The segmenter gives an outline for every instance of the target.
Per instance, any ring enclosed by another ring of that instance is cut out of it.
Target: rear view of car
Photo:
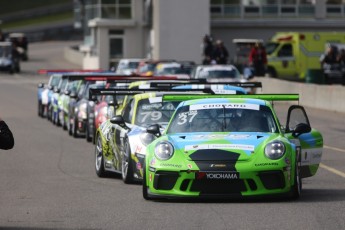
[[[9,72],[11,74],[20,72],[20,61],[16,55],[14,55],[13,49],[13,44],[10,42],[0,42],[0,70]]]

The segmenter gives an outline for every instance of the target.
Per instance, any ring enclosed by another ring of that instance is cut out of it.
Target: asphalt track
[[[78,68],[63,59],[63,47],[76,42],[47,42],[45,43],[30,44],[30,61],[22,63],[22,73],[13,75],[0,72],[0,117],[6,121],[14,133],[15,147],[9,151],[0,150],[0,229],[175,229],[329,229],[345,229],[345,114],[307,108],[308,113],[312,126],[323,133],[325,146],[320,168],[316,176],[303,180],[303,192],[299,201],[288,201],[277,199],[197,201],[170,201],[158,202],[146,201],[142,198],[141,185],[125,185],[118,176],[101,179],[96,176],[94,168],[94,146],[82,138],[76,139],[68,135],[66,131],[37,116],[37,82],[47,82],[47,77],[34,74],[38,68]],[[281,116],[287,105],[277,105],[278,112]]]

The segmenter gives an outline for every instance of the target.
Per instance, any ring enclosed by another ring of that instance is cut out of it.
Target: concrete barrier
[[[345,113],[345,87],[339,84],[327,85],[323,85],[308,83],[302,83],[269,78],[263,77],[265,78],[255,78],[254,81],[261,81],[263,86],[261,93],[296,93],[300,95],[300,105],[307,106],[315,108],[338,112]],[[260,90],[257,91],[260,93]]]
[[[83,53],[79,51],[77,46],[73,47],[65,47],[64,50],[64,55],[65,59],[72,63],[76,64],[82,67],[83,65],[83,61],[84,55]]]

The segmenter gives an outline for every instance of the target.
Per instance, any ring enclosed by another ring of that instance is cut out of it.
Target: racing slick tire
[[[86,141],[88,142],[92,142],[93,140],[93,139],[90,135],[89,125],[87,123],[86,130]]]
[[[127,138],[125,141],[124,152],[122,160],[122,167],[121,172],[124,183],[129,184],[133,183],[133,162],[131,158],[131,153],[130,146]]]
[[[146,179],[146,167],[144,162],[143,167],[143,175],[142,188],[143,198],[146,200],[152,200],[152,198],[148,196],[148,189]]]
[[[98,177],[105,177],[107,174],[104,168],[104,160],[102,144],[102,140],[100,136],[97,136],[97,139],[95,147],[95,170]]]
[[[75,118],[74,121],[72,125],[72,136],[76,138],[78,137],[77,128],[77,124],[76,126],[77,121]]]
[[[39,101],[38,104],[38,116],[43,118],[44,116],[44,108],[41,101]]]
[[[63,129],[63,130],[67,130],[67,126],[65,118],[65,115],[63,111],[62,113],[62,118],[61,125]]]
[[[302,187],[302,180],[300,176],[300,154],[297,158],[295,165],[294,185],[291,187],[290,196],[291,199],[295,200],[299,199],[300,195],[301,195]]]
[[[68,133],[71,137],[72,135],[72,126],[70,121],[70,117],[68,117],[68,121],[67,125],[68,129]]]

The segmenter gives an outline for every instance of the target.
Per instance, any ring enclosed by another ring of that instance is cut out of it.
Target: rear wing
[[[90,88],[89,91],[89,100],[91,100],[95,99],[95,96],[100,95],[111,95],[115,96],[120,95],[133,95],[146,93],[155,92],[174,92],[179,93],[177,92],[192,93],[206,93],[211,94],[214,92],[210,89],[175,89],[167,88],[155,89],[151,88],[145,89],[130,89],[122,87],[117,87],[115,88]],[[179,94],[175,94],[173,95],[177,95]]]
[[[41,74],[48,74],[48,75],[60,73],[94,73],[114,73],[112,72],[100,69],[40,69],[36,71],[38,72],[36,73]]]
[[[228,94],[210,95],[196,94],[194,95],[164,95],[163,98],[164,101],[174,101],[178,100],[183,101],[196,99],[215,98],[234,98],[253,99],[259,99],[269,101],[299,101],[299,94],[250,94],[244,95]]]
[[[167,86],[172,87],[176,86],[193,84],[212,85],[229,85],[241,87],[246,88],[260,88],[262,87],[262,83],[260,82],[229,82],[225,83],[215,82],[209,82],[205,79],[189,79],[191,80],[173,81],[153,82],[147,82],[148,85],[149,83],[151,87],[162,87]]]

